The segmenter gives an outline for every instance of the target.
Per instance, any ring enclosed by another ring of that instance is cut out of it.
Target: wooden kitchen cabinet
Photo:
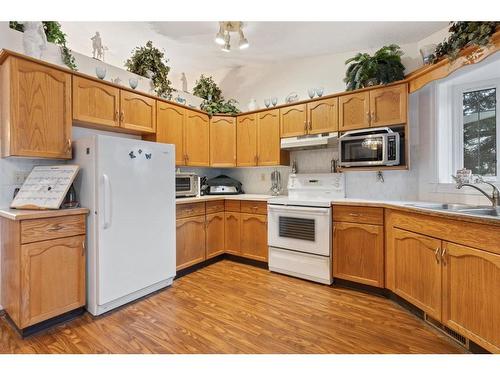
[[[176,220],[176,270],[178,271],[203,261],[206,259],[206,238],[205,215],[201,216],[196,216]]]
[[[85,281],[86,269],[85,224],[85,209],[75,209],[77,213],[68,215],[66,210],[59,216],[48,218],[36,218],[13,220],[4,218],[0,219],[1,263],[1,278],[2,298],[1,303],[9,316],[18,328],[22,330],[51,318],[82,308],[86,302],[86,285]]]
[[[377,225],[343,222],[335,222],[333,232],[333,273],[334,277],[352,281],[377,287],[384,287],[384,229],[382,225]]]
[[[267,215],[241,213],[240,245],[241,256],[259,261],[268,262],[267,228]]]
[[[210,166],[215,167],[235,167],[237,159],[236,148],[237,144],[236,135],[236,127],[235,118],[231,116],[213,116],[210,120]]]
[[[407,122],[407,105],[408,89],[407,84],[403,84],[399,85],[391,86],[370,90],[370,127],[376,127],[403,124]]]
[[[279,109],[260,112],[257,115],[257,165],[264,166],[289,165],[289,155],[288,151],[281,150],[280,137],[280,124]]]
[[[335,97],[311,102],[307,104],[307,109],[308,127],[307,134],[316,134],[334,132],[338,131],[338,98]]]
[[[184,142],[184,127],[186,110],[182,107],[159,101],[158,100],[156,105],[157,121],[156,134],[153,134],[144,136],[143,139],[156,142],[171,144],[175,144],[175,162],[177,166],[184,165],[185,161]]]
[[[245,167],[257,165],[257,119],[256,114],[252,114],[248,115],[237,116],[237,144],[236,148],[237,152],[237,166]],[[279,137],[279,118],[278,120],[278,139]]]
[[[186,110],[186,116],[184,126],[184,135],[185,165],[192,166],[203,166],[208,167],[210,164],[210,155],[209,151],[210,135],[209,117],[205,114],[190,110]]]
[[[370,127],[370,96],[369,91],[362,92],[345,95],[343,95],[338,98],[339,115],[339,131],[345,131],[366,128]]]
[[[442,272],[440,256],[441,250],[441,240],[420,234],[396,228],[393,228],[392,239],[393,243],[395,279],[394,280],[394,292],[419,308],[437,320],[441,320],[442,300],[442,286],[441,282]]]
[[[146,133],[156,133],[156,100],[142,95],[124,90],[120,90],[120,126],[125,129]]]
[[[73,120],[84,124],[95,125],[101,125],[109,127],[120,127],[119,117],[120,109],[120,90],[116,87],[86,79],[78,76],[73,76]]]
[[[297,104],[279,109],[280,117],[281,130],[280,134],[281,138],[299,136],[305,134],[307,131],[307,115],[306,104]]]
[[[26,60],[10,56],[3,63],[0,67],[0,90],[1,106],[0,111],[2,131],[1,136],[1,149],[2,157],[13,156],[62,159],[71,159],[72,155],[71,148],[72,100],[71,74]]]
[[[229,212],[225,211],[225,251],[230,254],[237,255],[241,255],[240,240],[241,216],[240,212]]]
[[[206,217],[206,259],[212,258],[221,254],[225,253],[225,217],[224,212],[215,212],[217,213],[207,214]]]
[[[443,242],[444,255],[442,260],[443,270],[443,298],[442,323],[463,335],[471,339],[492,352],[500,353],[500,255],[491,253],[473,248],[448,242]]]

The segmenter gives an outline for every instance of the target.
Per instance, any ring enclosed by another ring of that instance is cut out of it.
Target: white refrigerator
[[[87,232],[87,310],[94,315],[99,315],[171,284],[175,275],[176,253],[175,200],[175,150],[173,145],[163,144],[110,136],[95,135],[74,141],[74,163],[81,167],[75,186],[82,206],[90,209]]]

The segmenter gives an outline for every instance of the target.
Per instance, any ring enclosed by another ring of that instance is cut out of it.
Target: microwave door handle
[[[103,228],[106,229],[110,227],[111,225],[111,212],[112,208],[111,203],[111,188],[110,181],[109,177],[105,174],[102,175],[103,181],[103,211],[104,211],[103,215],[104,219]]]

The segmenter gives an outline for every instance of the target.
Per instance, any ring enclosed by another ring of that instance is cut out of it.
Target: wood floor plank
[[[23,340],[13,329],[4,317],[0,317],[0,353],[465,353],[464,349],[393,302],[381,297],[347,289],[327,286],[272,273],[262,269],[225,260],[211,265],[174,281],[173,286],[133,303],[97,318],[87,314],[74,320]]]

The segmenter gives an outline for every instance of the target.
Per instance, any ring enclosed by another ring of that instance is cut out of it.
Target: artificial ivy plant
[[[450,31],[450,36],[445,40],[437,45],[435,52],[432,57],[433,64],[434,63],[441,59],[446,57],[452,60],[456,59],[462,49],[471,46],[485,46],[489,44],[492,36],[500,26],[500,22],[473,22],[461,21],[459,22],[450,22],[449,33]]]
[[[72,70],[76,71],[77,69],[74,56],[71,54],[71,50],[67,47],[66,34],[62,31],[60,23],[56,21],[42,21],[43,26],[48,43],[49,42],[57,44],[60,47],[62,59],[65,65],[67,66]],[[9,24],[10,28],[14,29],[21,32],[24,32],[24,28],[23,24],[18,21],[10,21]]]
[[[196,83],[193,89],[193,94],[204,99],[201,105],[201,109],[212,115],[215,114],[236,114],[240,112],[236,105],[238,103],[236,100],[232,99],[225,100],[220,89],[211,76],[206,76],[202,74]]]
[[[168,78],[168,74],[171,68],[167,64],[169,60],[164,58],[165,54],[153,45],[152,41],[148,41],[145,46],[137,47],[132,51],[132,56],[124,63],[127,70],[134,73],[152,79],[156,94],[162,98],[171,99],[173,89],[171,86],[171,82]]]
[[[344,82],[346,82],[348,91],[370,86],[381,84],[385,84],[404,79],[404,66],[401,61],[401,56],[404,54],[398,45],[392,44],[379,49],[373,56],[367,53],[359,53],[355,56],[347,60],[345,64],[350,64],[347,69]]]

